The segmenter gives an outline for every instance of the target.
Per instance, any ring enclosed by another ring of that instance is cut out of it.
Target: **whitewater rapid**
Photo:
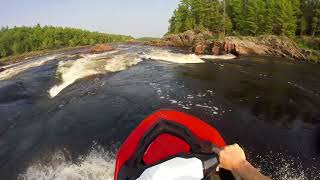
[[[76,60],[70,60],[60,61],[58,66],[57,73],[57,78],[60,78],[61,81],[62,82],[52,87],[49,91],[50,97],[52,98],[56,96],[64,89],[68,86],[72,84],[77,80],[93,75],[106,73],[108,71],[114,72],[124,70],[130,66],[137,64],[140,61],[136,59],[133,59],[129,62],[124,60],[123,55],[111,56],[112,55],[118,52],[118,51],[105,52],[107,53],[88,55],[80,55],[83,57]]]
[[[28,70],[29,69],[43,65],[48,62],[54,60],[59,56],[56,55],[52,55],[54,56],[45,56],[31,60],[24,62],[6,66],[3,67],[7,70],[0,72],[0,80],[7,80],[16,76]]]
[[[175,53],[168,50],[160,49],[153,49],[148,53],[140,57],[147,59],[160,60],[169,62],[174,63],[188,64],[189,63],[204,63],[204,61],[198,56],[194,54],[189,54]]]
[[[60,61],[58,66],[57,73],[57,77],[61,82],[55,85],[48,91],[51,98],[55,97],[64,89],[78,80],[89,76],[99,74],[103,74],[109,72],[117,72],[125,70],[139,63],[144,60],[159,60],[174,63],[186,64],[187,63],[205,63],[197,55],[193,54],[189,54],[175,53],[168,50],[162,49],[152,49],[147,52],[139,53],[127,53],[129,52],[122,53],[118,51],[113,51],[100,54],[88,55],[80,55],[83,57],[76,60],[70,60]]]
[[[173,63],[183,64],[196,63],[205,63],[204,59],[231,59],[235,57],[229,55],[225,56],[213,56],[209,55],[203,56],[198,56],[194,54],[186,54],[173,52],[167,49],[150,48],[145,52],[140,53],[130,52],[119,52],[118,50],[97,54],[81,54],[77,60],[65,58],[65,60],[59,60],[63,55],[45,56],[17,64],[6,66],[6,70],[0,73],[0,80],[7,80],[16,76],[32,68],[41,66],[50,61],[55,60],[59,61],[56,73],[56,77],[59,83],[58,83],[51,87],[48,91],[50,98],[54,98],[64,89],[78,80],[90,76],[100,74],[104,74],[108,72],[116,72],[123,71],[135,65],[144,60],[158,60]],[[129,48],[122,48],[120,50],[126,50]]]

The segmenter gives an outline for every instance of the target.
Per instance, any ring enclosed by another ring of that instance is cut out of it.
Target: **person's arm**
[[[270,178],[265,176],[262,174],[247,161],[245,155],[244,151],[240,148],[238,144],[233,144],[235,145],[227,146],[221,150],[220,150],[219,154],[219,158],[220,162],[219,167],[229,170],[238,175],[242,178],[246,180],[270,180]]]

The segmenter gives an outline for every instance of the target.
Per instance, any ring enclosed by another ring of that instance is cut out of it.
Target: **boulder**
[[[206,42],[206,38],[213,35],[212,34],[211,32],[197,32],[189,30],[183,33],[175,34],[170,34],[165,36],[159,40],[156,40],[150,41],[146,43],[147,45],[158,46],[165,46],[184,47],[193,47],[198,44],[205,44]]]
[[[214,42],[212,46],[212,55],[219,56],[217,55],[222,55],[223,53],[223,47],[224,47],[222,43],[217,41],[218,42]]]
[[[197,54],[205,54],[208,47],[206,44],[198,44],[197,46],[196,44],[193,51]]]
[[[237,57],[241,56],[240,55],[239,51],[236,49],[236,45],[233,44],[231,51],[230,49],[228,53],[231,54],[235,55]]]
[[[85,57],[79,54],[76,54],[71,56],[67,59],[70,60],[77,60],[81,58],[83,58]]]
[[[144,43],[145,45],[154,46],[168,46],[172,45],[168,42],[161,39],[162,40],[154,40],[148,41]]]
[[[232,54],[238,57],[240,55],[236,48],[236,45],[233,43],[226,41],[228,42],[224,42],[224,53],[228,54]]]
[[[230,51],[233,49],[233,44],[228,42],[224,42],[224,50],[227,54],[231,52]]]
[[[173,34],[171,35],[165,36],[163,40],[165,41],[163,42],[168,42],[167,44],[171,45],[172,46],[179,47],[183,47],[185,46],[183,41],[181,39],[179,34]]]
[[[184,44],[182,45],[189,47],[193,46],[195,39],[196,34],[195,33],[194,31],[189,31],[191,30],[187,31],[179,35],[182,43]]]
[[[100,53],[114,50],[114,49],[111,45],[105,44],[99,44],[97,45],[96,45],[90,49],[90,53]]]

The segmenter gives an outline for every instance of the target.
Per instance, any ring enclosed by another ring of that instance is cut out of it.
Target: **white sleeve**
[[[172,159],[163,163],[152,167],[144,171],[143,174],[136,180],[199,180],[203,179],[204,175],[203,174],[203,168],[202,161],[197,158],[192,158],[188,159],[182,158],[177,157],[177,158]]]

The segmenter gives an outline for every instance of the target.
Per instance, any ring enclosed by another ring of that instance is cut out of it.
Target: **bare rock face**
[[[212,49],[212,55],[217,55],[215,56],[220,55],[220,47],[218,46],[214,46]]]
[[[236,50],[236,45],[232,43],[228,42],[225,42],[224,45],[224,50],[227,54],[231,53],[230,54],[235,50]]]
[[[165,36],[162,40],[163,40],[169,44],[170,46],[181,47],[189,47],[193,46],[195,40],[197,35],[198,34],[193,31],[190,31],[190,30],[183,33],[177,34],[173,34]]]
[[[205,54],[208,47],[206,44],[198,44],[196,45],[195,46],[193,51],[197,54],[200,55],[201,54]]]
[[[173,34],[175,35],[169,35],[165,37],[164,36],[164,40],[166,43],[167,41],[169,45],[177,47],[182,47],[186,46],[178,34]]]
[[[146,45],[161,46],[188,47],[197,54],[206,54],[219,55],[232,54],[236,56],[243,55],[267,55],[285,57],[297,59],[306,59],[306,53],[301,50],[294,41],[287,37],[281,36],[266,35],[254,37],[237,37],[231,36],[227,37],[223,40],[211,40],[213,37],[211,32],[203,32],[188,31],[178,34],[174,34],[168,35],[159,40],[147,42]]]
[[[114,49],[111,45],[105,44],[99,44],[95,46],[90,49],[90,53],[100,53],[114,50]]]
[[[212,55],[217,55],[215,56],[220,55],[222,54],[221,51],[221,43],[217,42],[214,42],[213,44],[212,51]]]
[[[179,36],[183,45],[186,46],[190,47],[191,45],[192,47],[195,39],[196,33],[193,31],[185,31],[187,32],[183,33],[180,35]]]
[[[184,47],[192,47],[196,44],[204,43],[206,40],[206,36],[212,36],[212,33],[210,32],[202,32],[202,33],[189,30],[183,33],[177,34],[171,34],[163,37],[162,39],[158,40],[151,41],[146,43],[147,45],[158,46],[165,46]]]
[[[201,42],[195,45],[194,45],[192,50],[197,54],[202,54],[217,55],[215,56],[221,55],[232,54],[236,56],[239,56],[239,52],[238,52],[235,44],[223,41],[216,40],[218,41],[210,42]]]
[[[294,41],[287,37],[282,36],[266,35],[261,35],[263,36],[253,37],[244,37],[240,39],[239,37],[227,37],[226,40],[227,41],[236,45],[237,49],[241,55],[270,55],[274,56],[287,57],[289,58],[305,60],[307,58],[306,57],[303,53],[302,49],[300,49]]]

